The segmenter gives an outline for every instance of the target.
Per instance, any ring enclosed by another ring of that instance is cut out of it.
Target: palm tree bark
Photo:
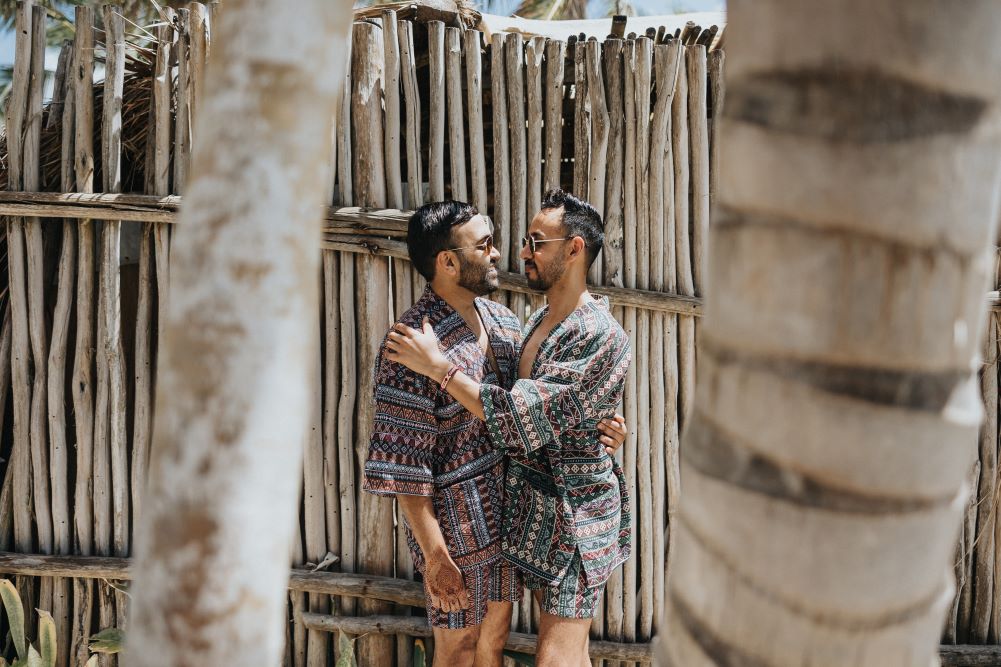
[[[720,136],[720,204],[713,217],[710,270],[695,409],[682,449],[682,505],[660,654],[661,662],[679,667],[820,665],[861,667],[933,664],[953,586],[952,557],[967,492],[964,481],[975,458],[980,410],[975,371],[985,312],[990,246],[998,216],[999,149],[997,96],[1001,86],[1001,46],[996,37],[1001,5],[991,0],[896,0],[892,2],[733,0],[729,3],[726,102]],[[944,24],[962,40],[934,38]]]
[[[343,82],[351,8],[349,0],[304,0],[291,9],[282,0],[228,0],[213,50],[195,134],[199,137],[180,221],[173,241],[171,297],[158,379],[149,486],[138,534],[135,591],[126,661],[132,666],[277,664],[284,634],[286,586],[301,478],[301,445],[305,442],[311,399],[308,368],[317,337],[316,309],[321,207],[328,184],[330,141],[337,93]]]

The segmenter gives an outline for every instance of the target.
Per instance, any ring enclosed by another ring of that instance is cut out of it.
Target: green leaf
[[[0,584],[0,593],[6,613],[7,613],[11,636],[15,646],[18,657],[24,660],[27,656],[24,623],[24,613],[21,600],[13,583],[7,579],[1,579]]]
[[[356,667],[354,651],[354,646],[355,640],[342,631],[338,635],[338,645],[340,654],[335,667]]]
[[[118,628],[107,628],[90,637],[88,645],[89,649],[94,653],[113,654],[121,652],[123,650],[125,639],[125,635],[124,631]]]
[[[43,610],[36,610],[39,615],[38,639],[40,652],[44,667],[55,667],[57,646],[56,631],[56,627],[52,616],[47,612]]]
[[[413,667],[426,667],[426,648],[423,639],[419,638],[415,640],[413,655]]]
[[[25,667],[46,667],[42,660],[41,655],[33,648],[35,647],[29,645],[28,650],[27,659],[25,663]]]

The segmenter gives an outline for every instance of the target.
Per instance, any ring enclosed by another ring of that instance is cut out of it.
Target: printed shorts
[[[488,601],[498,602],[503,601],[518,602],[521,598],[522,582],[517,569],[501,557],[493,563],[463,573],[470,607],[456,612],[445,612],[433,606],[425,588],[427,603],[426,607],[429,624],[434,628],[461,629],[477,626],[482,623],[486,613]]]
[[[524,574],[525,585],[530,591],[541,591],[540,607],[541,611],[562,618],[586,619],[593,618],[600,602],[605,583],[593,588],[588,587],[586,576],[579,551],[574,556],[563,578],[558,583],[550,583],[528,573]]]

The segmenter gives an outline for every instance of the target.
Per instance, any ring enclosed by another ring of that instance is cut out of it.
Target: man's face
[[[461,249],[453,251],[458,259],[459,266],[458,285],[479,296],[488,295],[499,288],[499,277],[496,265],[501,255],[492,243],[493,238],[490,225],[482,215],[476,215],[467,222],[452,229],[453,246]],[[490,245],[484,245],[489,241]]]
[[[551,288],[562,277],[566,270],[566,240],[562,240],[566,236],[562,222],[563,208],[540,210],[529,226],[528,235],[537,241],[536,250],[534,254],[526,243],[519,254],[525,265],[525,274],[530,287],[545,291]]]

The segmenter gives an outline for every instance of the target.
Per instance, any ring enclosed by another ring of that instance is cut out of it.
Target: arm
[[[432,496],[434,492],[433,451],[436,444],[438,427],[435,411],[435,400],[426,379],[414,373],[400,373],[397,364],[381,356],[377,364],[375,394],[375,414],[368,456],[364,469],[364,489],[372,493],[396,497],[425,559],[425,576],[428,594],[433,605],[446,611],[455,611],[468,605],[461,572],[449,555],[444,537],[434,511]]]
[[[457,611],[469,607],[468,598],[461,572],[450,556],[442,533],[434,512],[433,503],[431,497],[398,495],[397,499],[416,540],[425,558],[426,564],[424,576],[428,593],[434,606],[447,612]]]
[[[495,444],[533,450],[559,438],[562,431],[592,420],[596,423],[607,415],[597,414],[609,404],[601,390],[608,387],[607,378],[624,374],[629,362],[628,339],[611,330],[606,338],[594,338],[589,345],[581,345],[579,358],[545,363],[539,378],[517,380],[511,391],[492,385],[481,384],[460,372],[452,375],[445,390],[473,414],[487,422]],[[453,366],[439,350],[437,338],[426,321],[422,331],[399,326],[387,339],[387,356],[440,384]],[[604,436],[600,441],[607,446],[606,438],[621,444],[625,436],[624,430],[614,420],[601,420],[605,423],[599,427]]]

